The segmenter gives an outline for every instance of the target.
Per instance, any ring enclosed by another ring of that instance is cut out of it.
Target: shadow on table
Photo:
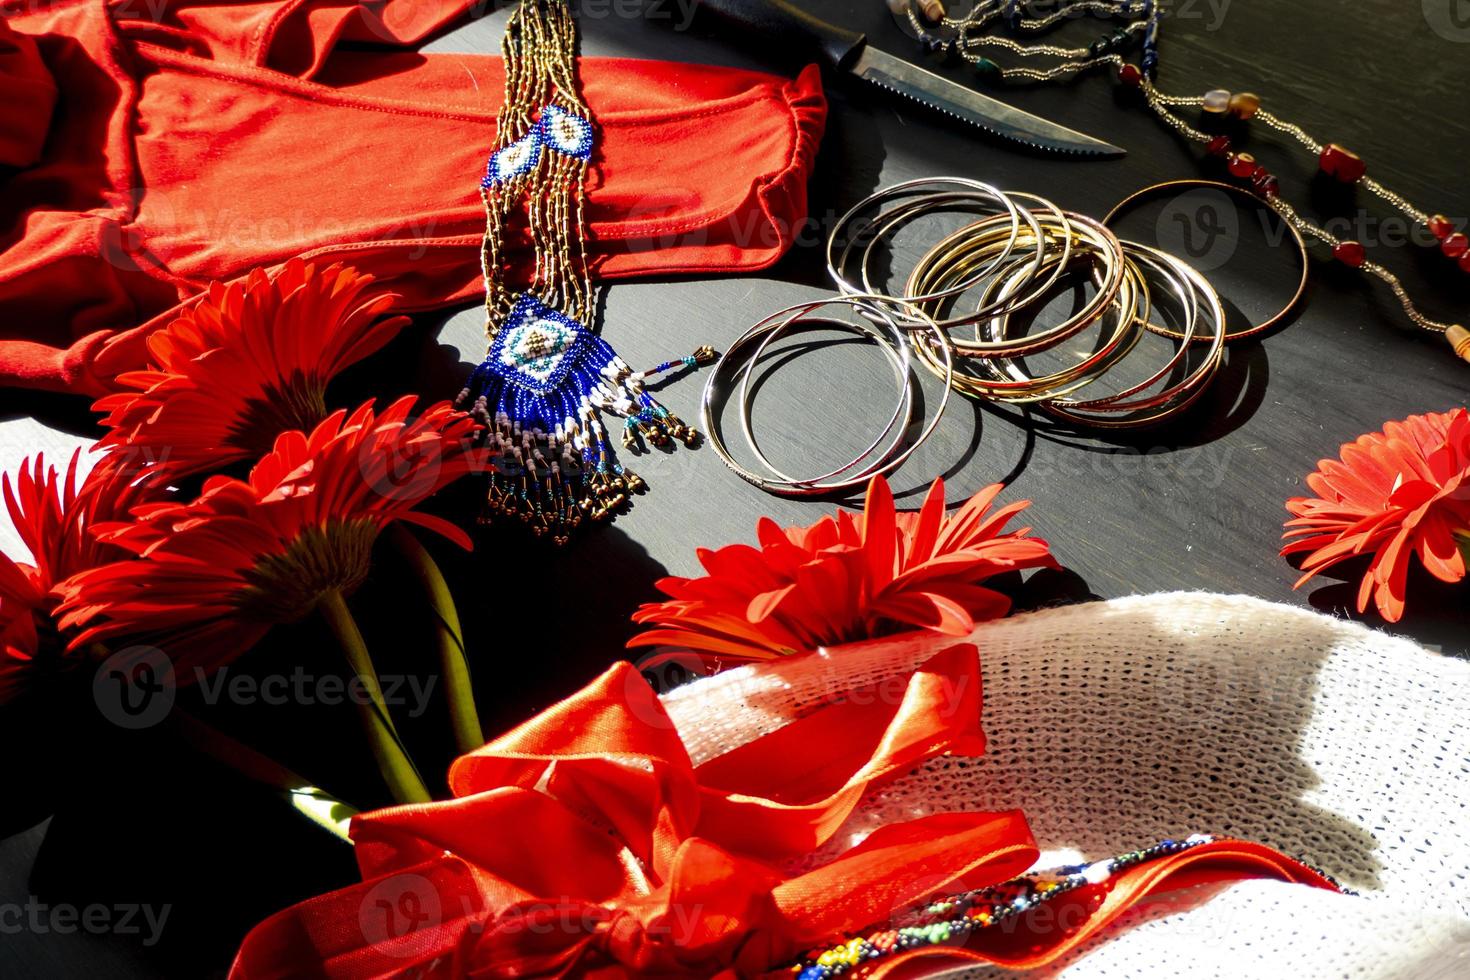
[[[1198,400],[1176,418],[1155,426],[1111,431],[1103,429],[1080,430],[1038,411],[1016,406],[989,403],[987,411],[1011,424],[1035,433],[1038,438],[1087,452],[1110,454],[1123,446],[1152,452],[1193,448],[1215,442],[1246,424],[1263,404],[1270,377],[1269,357],[1264,345],[1253,341],[1234,347],[1227,347],[1221,367],[1207,389]]]
[[[532,538],[521,526],[490,527],[477,537],[476,555],[448,558],[446,576],[462,584],[460,610],[475,671],[474,682],[486,734],[502,732],[586,685],[617,660],[632,659],[625,643],[639,631],[629,616],[641,603],[660,598],[653,585],[668,572],[614,524],[587,532],[571,546],[558,549]]]
[[[93,399],[75,394],[0,387],[0,422],[21,419],[33,419],[42,425],[81,437],[94,438],[101,433],[97,423],[99,415],[91,410]]]
[[[1367,611],[1357,612],[1357,596],[1361,577],[1367,569],[1367,559],[1362,559],[1321,574],[1308,586],[1314,586],[1307,599],[1316,611],[1336,617],[1355,620],[1373,628],[1408,637],[1431,649],[1462,657],[1470,602],[1466,602],[1466,583],[1447,584],[1436,579],[1415,562],[1411,562],[1408,579],[1405,613],[1398,623],[1390,623],[1380,617],[1370,597]]]

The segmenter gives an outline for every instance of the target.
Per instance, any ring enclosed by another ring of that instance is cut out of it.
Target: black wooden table
[[[1303,476],[1344,441],[1399,417],[1463,405],[1470,366],[1452,359],[1441,339],[1411,330],[1387,290],[1313,251],[1308,301],[1290,326],[1260,343],[1231,347],[1220,379],[1198,408],[1167,428],[1114,439],[1057,432],[1020,413],[955,401],[931,441],[893,477],[895,489],[910,506],[935,475],[944,474],[952,503],[996,480],[1035,504],[1027,516],[1069,571],[1015,587],[1022,604],[1180,589],[1243,593],[1349,616],[1356,585],[1329,576],[1294,593],[1295,568],[1277,556],[1285,499],[1303,492]],[[228,775],[201,764],[162,734],[78,736],[53,717],[9,736],[44,761],[58,744],[80,753],[54,820],[0,845],[0,911],[32,904],[147,903],[171,909],[161,942],[144,949],[137,936],[93,935],[84,929],[10,928],[0,944],[0,975],[191,976],[223,970],[243,930],[279,906],[354,879],[350,855]],[[1470,5],[1463,0],[1176,1],[1165,24],[1162,86],[1185,95],[1216,87],[1258,91],[1269,108],[1320,138],[1354,147],[1379,179],[1433,212],[1470,214],[1463,155],[1470,147]],[[721,347],[767,312],[829,293],[818,245],[838,214],[878,186],[919,176],[958,175],[1045,195],[1066,207],[1099,215],[1137,188],[1163,180],[1216,175],[1146,111],[1119,98],[1111,79],[1093,76],[1052,88],[1004,93],[1014,103],[1129,149],[1126,160],[1082,163],[1025,155],[849,79],[830,86],[831,119],[811,187],[811,222],[789,257],[761,277],[618,284],[605,293],[604,334],[631,365],[652,364],[706,342]],[[838,502],[778,500],[736,479],[710,450],[685,451],[632,462],[652,487],[624,517],[560,552],[529,545],[516,529],[488,532],[468,559],[437,546],[465,614],[487,732],[498,732],[579,687],[617,658],[634,630],[627,617],[662,575],[696,573],[695,548],[753,539],[757,517],[807,524]],[[830,344],[805,349],[761,385],[755,415],[775,460],[808,469],[866,442],[891,408],[888,369],[862,344]],[[1189,251],[1244,317],[1260,317],[1289,297],[1299,268],[1293,251],[1261,217],[1194,196],[1144,207],[1124,229]],[[1352,202],[1311,180],[1316,166],[1295,146],[1261,138],[1251,148],[1308,214],[1350,226],[1394,268],[1431,315],[1464,320],[1470,279],[1431,250],[1406,244],[1404,220],[1364,197]],[[349,709],[231,706],[217,720],[350,798],[377,803]],[[429,317],[342,385],[356,396],[411,390],[447,394],[483,351],[478,312]],[[701,29],[678,31],[628,15],[631,4],[586,2],[585,52],[779,69]],[[1389,630],[1463,656],[1465,593],[1415,573],[1407,617]],[[85,440],[87,412],[73,403],[11,395],[4,400],[9,441],[50,438],[25,416]],[[879,0],[803,0],[827,18],[862,28],[893,53],[912,54]],[[390,598],[398,580],[381,571],[361,607],[369,635],[390,635],[400,616]],[[504,9],[434,42],[432,50],[496,52]],[[269,655],[326,658],[327,637],[309,626],[277,631]],[[702,378],[666,385],[659,396],[685,418],[696,417]],[[417,736],[427,768],[452,756],[428,721]],[[521,634],[516,587],[533,590],[532,636]],[[378,656],[412,666],[416,651],[385,644]],[[28,799],[24,771],[10,783],[16,800]],[[682,21],[680,2],[656,6]]]

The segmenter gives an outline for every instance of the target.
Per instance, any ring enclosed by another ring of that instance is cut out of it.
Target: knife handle
[[[845,68],[867,41],[864,34],[830,24],[784,0],[695,0],[698,10],[708,11],[710,17],[756,41],[808,58],[818,55],[833,69]]]

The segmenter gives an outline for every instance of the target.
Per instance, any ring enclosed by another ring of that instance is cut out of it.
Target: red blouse
[[[99,393],[112,375],[140,364],[143,334],[209,283],[300,255],[345,260],[387,281],[409,311],[468,301],[480,292],[478,253],[484,218],[478,190],[503,91],[498,57],[338,49],[343,40],[407,46],[461,15],[472,0],[296,0],[218,4],[193,0],[0,0],[0,83],[7,94],[0,110],[0,383]],[[648,61],[585,59],[581,81],[602,133],[588,188],[592,260],[598,277],[749,271],[770,265],[787,249],[806,208],[806,184],[827,110],[815,68],[792,80],[731,69]]]

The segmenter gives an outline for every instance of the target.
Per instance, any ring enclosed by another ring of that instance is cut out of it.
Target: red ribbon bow
[[[998,882],[1020,874],[1036,860],[1037,850],[1021,812],[942,814],[884,827],[818,869],[789,875],[782,868],[828,843],[869,786],[945,752],[979,756],[984,748],[977,650],[963,643],[935,655],[905,681],[845,692],[757,740],[695,767],[659,700],[631,664],[619,663],[578,694],[455,763],[449,776],[455,799],[364,814],[352,824],[364,883],[288,909],[261,924],[246,938],[231,974],[238,979],[310,973],[353,978],[397,974],[488,977],[758,975],[827,940],[881,921],[957,881]]]
[[[455,799],[364,814],[352,823],[363,883],[298,905],[265,921],[247,936],[231,972],[234,980],[307,975],[353,978],[388,976],[512,978],[757,977],[823,945],[886,922],[932,895],[1004,883],[1029,869],[1038,853],[1021,812],[939,814],[883,827],[813,871],[786,870],[830,842],[868,788],[943,752],[975,756],[984,751],[977,650],[963,643],[943,650],[913,672],[802,707],[785,726],[696,766],[657,697],[630,664],[618,664],[581,692],[455,763],[449,776]],[[1046,903],[1048,914],[973,933],[966,946],[918,946],[870,964],[874,980],[976,962],[1034,968],[1066,954],[1150,894],[1205,883],[1266,876],[1332,889],[1330,879],[1259,844],[1217,840],[1129,867]],[[892,643],[938,645],[934,634],[915,634]]]

